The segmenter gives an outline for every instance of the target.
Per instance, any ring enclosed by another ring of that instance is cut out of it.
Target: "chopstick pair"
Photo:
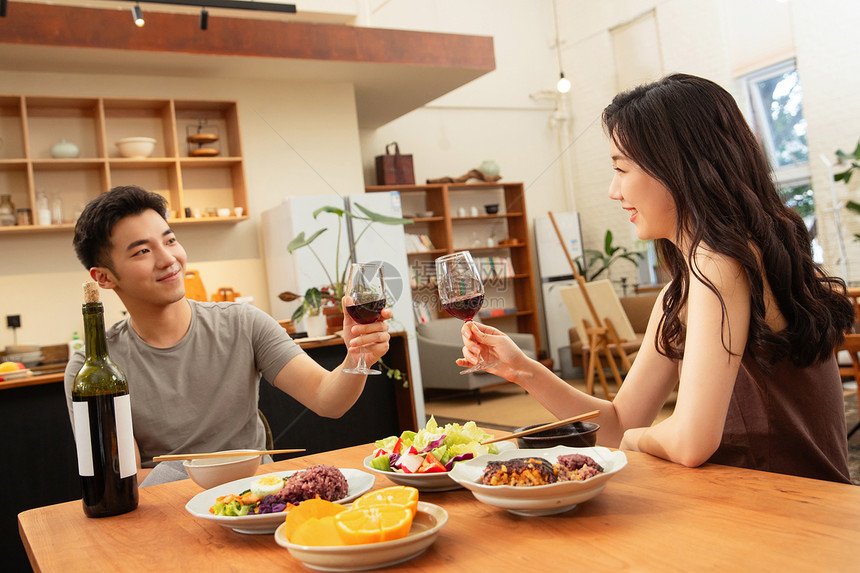
[[[171,461],[225,457],[237,457],[251,455],[278,454],[285,453],[297,453],[307,451],[304,449],[281,449],[277,450],[258,450],[246,451],[214,452],[191,454],[171,454],[153,457],[153,462]]]
[[[535,427],[527,430],[496,438],[482,442],[482,446],[502,441],[513,439],[551,429],[572,423],[589,419],[599,416],[599,409],[589,412],[554,422]]]

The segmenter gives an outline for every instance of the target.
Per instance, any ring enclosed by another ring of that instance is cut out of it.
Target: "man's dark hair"
[[[140,214],[147,210],[153,210],[166,220],[167,210],[167,201],[162,195],[133,186],[118,186],[92,200],[87,204],[76,223],[73,244],[77,256],[86,269],[94,267],[105,267],[114,271],[110,253],[112,246],[110,239],[113,227],[122,219],[128,216]]]

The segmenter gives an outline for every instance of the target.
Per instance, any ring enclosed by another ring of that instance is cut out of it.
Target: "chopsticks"
[[[589,419],[599,416],[599,409],[586,413],[543,425],[527,430],[496,438],[482,442],[482,445],[485,445],[516,438],[551,429],[572,423]]]
[[[172,454],[153,457],[154,462],[215,458],[224,457],[235,457],[253,455],[275,454],[288,453],[297,453],[307,451],[304,449],[281,449],[277,450],[259,450],[243,451],[215,452],[191,454]]]

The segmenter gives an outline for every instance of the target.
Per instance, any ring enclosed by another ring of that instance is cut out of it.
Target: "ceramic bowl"
[[[518,448],[523,449],[532,449],[537,448],[544,449],[556,446],[581,447],[595,447],[599,425],[591,422],[575,422],[575,423],[517,438]],[[521,432],[536,427],[536,425],[516,429],[515,432]]]
[[[484,206],[485,212],[488,214],[497,214],[499,210],[499,205],[497,204],[490,204]]]
[[[146,137],[129,137],[118,140],[116,144],[122,157],[129,158],[144,158],[148,157],[153,153],[156,141],[155,139]]]
[[[591,457],[603,468],[604,472],[583,481],[567,481],[531,487],[518,487],[506,485],[493,486],[481,484],[481,477],[489,461],[501,461],[524,456],[522,450],[514,450],[498,454],[484,455],[456,464],[449,473],[452,479],[471,491],[476,499],[489,505],[505,509],[513,514],[525,516],[546,516],[565,512],[599,494],[606,486],[611,477],[625,467],[627,463],[626,455],[621,450],[611,451],[605,447],[582,448],[573,448],[562,446],[557,446],[553,448],[530,450],[529,455],[546,459],[549,463],[554,464],[560,455],[581,454]]]
[[[261,454],[244,456],[185,460],[183,465],[188,475],[196,484],[205,489],[209,489],[219,485],[239,479],[253,476],[261,463]],[[241,453],[244,450],[233,450]]]

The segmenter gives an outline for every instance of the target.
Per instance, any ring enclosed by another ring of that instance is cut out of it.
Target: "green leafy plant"
[[[836,156],[840,165],[846,161],[849,165],[845,171],[835,173],[833,177],[836,182],[841,181],[848,183],[855,169],[860,168],[860,140],[858,143],[853,152],[854,153],[848,154],[839,148],[836,152]]]
[[[836,152],[836,156],[840,165],[848,162],[848,167],[843,171],[833,175],[834,181],[841,181],[847,184],[850,180],[854,170],[860,168],[860,140],[852,153],[848,154],[839,148]],[[849,200],[845,205],[848,210],[860,215],[860,204],[854,201]],[[860,234],[854,234],[854,241],[860,241]]]
[[[607,230],[604,239],[604,250],[585,249],[585,255],[577,257],[574,261],[580,274],[588,281],[594,280],[610,268],[611,265],[620,260],[626,260],[635,265],[643,258],[643,253],[636,251],[630,251],[627,247],[613,245],[613,235],[611,230]],[[584,256],[588,263],[584,264]]]
[[[317,315],[326,304],[339,304],[345,293],[345,284],[350,263],[354,260],[356,245],[374,223],[389,225],[400,225],[411,224],[413,220],[388,216],[373,212],[357,203],[353,203],[358,213],[332,206],[323,206],[312,212],[315,220],[323,213],[337,216],[337,236],[333,267],[328,267],[311,245],[320,235],[329,230],[327,225],[308,236],[302,231],[287,245],[288,252],[293,253],[300,248],[308,248],[319,263],[325,273],[328,284],[308,289],[303,295],[287,291],[278,294],[280,299],[289,302],[301,299],[302,303],[296,309],[290,319],[295,322],[300,320],[307,314],[312,316]],[[346,217],[369,222],[355,239],[345,260],[341,263],[341,240],[344,233],[343,224]]]

